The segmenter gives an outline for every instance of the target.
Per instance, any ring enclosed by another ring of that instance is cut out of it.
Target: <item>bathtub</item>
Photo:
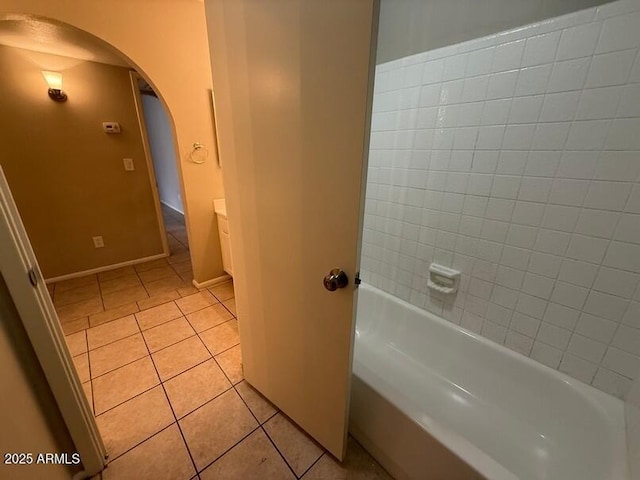
[[[494,480],[629,480],[625,433],[624,408],[621,401],[370,286],[362,283],[359,291],[350,418],[350,432],[396,479],[443,480],[489,479]]]

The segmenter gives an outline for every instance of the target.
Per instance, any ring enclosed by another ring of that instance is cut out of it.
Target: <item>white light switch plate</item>
[[[124,169],[127,171],[134,171],[135,169],[133,159],[129,158],[125,158],[123,159]]]

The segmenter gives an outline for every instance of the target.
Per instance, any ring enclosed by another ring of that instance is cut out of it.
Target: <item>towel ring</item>
[[[203,164],[208,157],[209,153],[208,149],[202,144],[200,142],[196,142],[193,144],[193,148],[189,155],[189,160],[194,163],[199,164]]]

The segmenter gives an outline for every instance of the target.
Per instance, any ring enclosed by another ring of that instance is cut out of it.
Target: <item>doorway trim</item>
[[[15,204],[3,171],[0,166],[0,246],[0,269],[18,312],[77,451],[80,455],[84,469],[77,477],[89,477],[102,471],[106,465],[107,452],[97,427],[94,416],[84,393],[81,382],[76,371],[52,302],[30,243]]]

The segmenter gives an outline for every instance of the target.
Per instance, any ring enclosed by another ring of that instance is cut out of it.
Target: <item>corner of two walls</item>
[[[5,73],[2,80],[4,91],[2,141],[4,152],[1,163],[45,278],[57,277],[164,253],[160,231],[128,68],[49,55],[0,45],[0,62]],[[42,69],[62,71],[63,87],[69,98],[65,103],[57,103],[48,98],[46,85],[41,73]],[[118,121],[122,129],[120,134],[106,134],[102,127],[102,121]],[[133,158],[135,171],[125,171],[122,158]],[[104,248],[94,248],[93,236],[103,236]]]
[[[376,72],[363,247],[363,278],[370,283],[542,363],[623,399],[640,368],[640,57],[640,2],[623,0],[379,65]],[[462,271],[461,291],[453,298],[439,296],[427,290],[428,267],[433,261]]]

